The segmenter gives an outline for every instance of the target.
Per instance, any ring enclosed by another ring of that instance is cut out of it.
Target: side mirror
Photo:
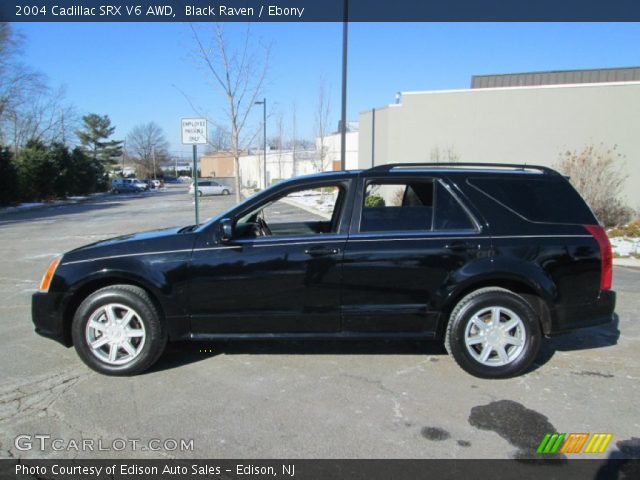
[[[227,242],[231,240],[233,236],[233,222],[230,218],[226,218],[219,221],[219,237],[222,242]]]

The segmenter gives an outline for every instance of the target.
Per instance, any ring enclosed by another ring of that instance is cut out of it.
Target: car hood
[[[174,227],[129,234],[103,240],[74,249],[64,254],[64,261],[66,262],[96,258],[100,258],[119,255],[127,255],[162,251],[179,250],[192,247],[193,241],[192,232],[184,227]]]

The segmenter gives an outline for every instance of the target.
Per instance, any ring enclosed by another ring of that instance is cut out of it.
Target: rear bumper
[[[611,290],[602,290],[597,300],[593,302],[585,304],[566,306],[558,306],[551,312],[552,316],[551,330],[544,333],[550,335],[572,331],[577,329],[606,324],[613,322],[616,302],[616,293]]]
[[[66,346],[71,346],[71,341],[66,332],[64,327],[62,301],[64,296],[58,293],[44,292],[35,292],[32,297],[32,320],[34,324],[36,333],[48,338],[55,340]]]

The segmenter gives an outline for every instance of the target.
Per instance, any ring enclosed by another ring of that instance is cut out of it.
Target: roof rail
[[[559,175],[558,172],[548,167],[539,165],[516,164],[494,163],[470,162],[450,162],[430,163],[426,162],[424,163],[394,163],[375,166],[364,171],[367,172],[387,172],[397,168],[440,168],[444,167],[449,168],[484,168],[503,169],[520,170],[524,171],[529,170],[536,170],[542,173],[552,175]]]

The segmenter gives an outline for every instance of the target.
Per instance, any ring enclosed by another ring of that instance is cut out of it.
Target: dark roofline
[[[521,75],[544,74],[569,73],[582,72],[609,71],[614,71],[629,70],[640,69],[640,66],[629,66],[627,67],[610,67],[602,68],[580,69],[554,70],[544,70],[536,71],[516,72],[505,73],[491,74],[480,74],[472,75],[472,78],[479,77],[497,77],[504,76]]]

